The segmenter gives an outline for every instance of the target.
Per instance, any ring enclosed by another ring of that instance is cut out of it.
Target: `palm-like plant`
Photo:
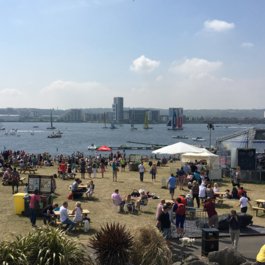
[[[118,223],[113,223],[111,224],[107,224],[101,227],[100,231],[93,236],[90,241],[90,247],[95,250],[95,254],[97,255],[97,259],[100,265],[125,265],[129,262],[133,244],[133,238],[128,230],[126,230],[125,226],[121,225]]]
[[[157,228],[149,225],[150,226],[145,226],[136,228],[134,232],[134,241],[132,259],[133,264],[142,265],[168,265],[172,264],[172,253],[167,244],[161,233],[159,232]]]
[[[0,245],[0,264],[9,265],[71,265],[80,264],[93,265],[92,260],[86,254],[83,245],[74,240],[67,237],[63,231],[47,226],[47,227],[38,229],[25,236],[20,236],[16,237],[16,240],[10,243],[2,242]]]
[[[17,248],[17,244],[13,242],[1,242],[0,245],[0,264],[7,265],[29,265],[27,258],[21,249]]]
[[[31,265],[65,265],[84,264],[85,258],[85,253],[84,249],[82,245],[76,241],[67,237],[63,231],[51,227],[47,227],[43,229],[38,229],[34,232],[29,234],[27,238],[28,242],[27,246],[31,246],[28,250],[28,259]]]

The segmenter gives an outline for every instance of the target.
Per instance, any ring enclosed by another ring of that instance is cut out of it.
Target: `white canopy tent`
[[[189,153],[185,153],[181,155],[181,161],[182,163],[191,162],[195,162],[195,160],[206,160],[207,162],[207,163],[211,169],[219,168],[219,156],[214,154],[209,151],[205,149],[204,150],[204,151],[200,153],[192,153],[194,152]]]
[[[207,149],[197,147],[192,145],[187,144],[182,142],[179,142],[177,143],[163,147],[159,149],[152,151],[153,154],[164,154],[171,155],[189,153],[201,153],[205,151]]]
[[[181,155],[181,161],[182,163],[191,162],[195,162],[195,160],[206,160],[209,167],[209,173],[210,179],[214,180],[218,180],[221,179],[221,169],[219,163],[219,156],[212,153],[205,149],[206,150],[200,153],[186,153]]]

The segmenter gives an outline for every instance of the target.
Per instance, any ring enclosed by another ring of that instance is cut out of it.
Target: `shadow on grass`
[[[147,211],[141,210],[140,213],[150,215],[154,215],[155,213],[151,211]]]
[[[215,207],[219,209],[229,209],[233,208],[233,206],[225,204],[220,205],[216,204]]]

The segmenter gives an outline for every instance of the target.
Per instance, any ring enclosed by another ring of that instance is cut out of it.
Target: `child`
[[[90,218],[86,215],[88,214],[84,214],[83,220],[84,226],[84,232],[88,232],[90,228]]]
[[[88,199],[91,198],[94,192],[95,185],[94,184],[92,180],[91,179],[90,183],[88,183],[87,187],[87,191],[85,193]]]
[[[76,223],[82,222],[82,213],[83,211],[81,207],[81,202],[76,202],[76,206],[75,209],[74,209],[72,214],[74,214],[75,215],[73,221]]]

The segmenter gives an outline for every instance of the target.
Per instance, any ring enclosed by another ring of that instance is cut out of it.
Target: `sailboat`
[[[48,127],[46,128],[52,130],[56,129],[57,128],[53,126],[53,120],[52,111],[51,109],[50,118],[50,125],[52,126]]]
[[[144,122],[144,129],[152,129],[152,127],[149,127],[148,115],[146,112]]]
[[[106,124],[106,113],[104,112],[103,116],[104,126],[103,127],[104,129],[108,128]]]
[[[136,129],[138,128],[134,127],[134,123],[133,122],[135,118],[134,115],[134,110],[133,113],[131,120],[131,130],[133,131],[134,130],[138,130]]]

